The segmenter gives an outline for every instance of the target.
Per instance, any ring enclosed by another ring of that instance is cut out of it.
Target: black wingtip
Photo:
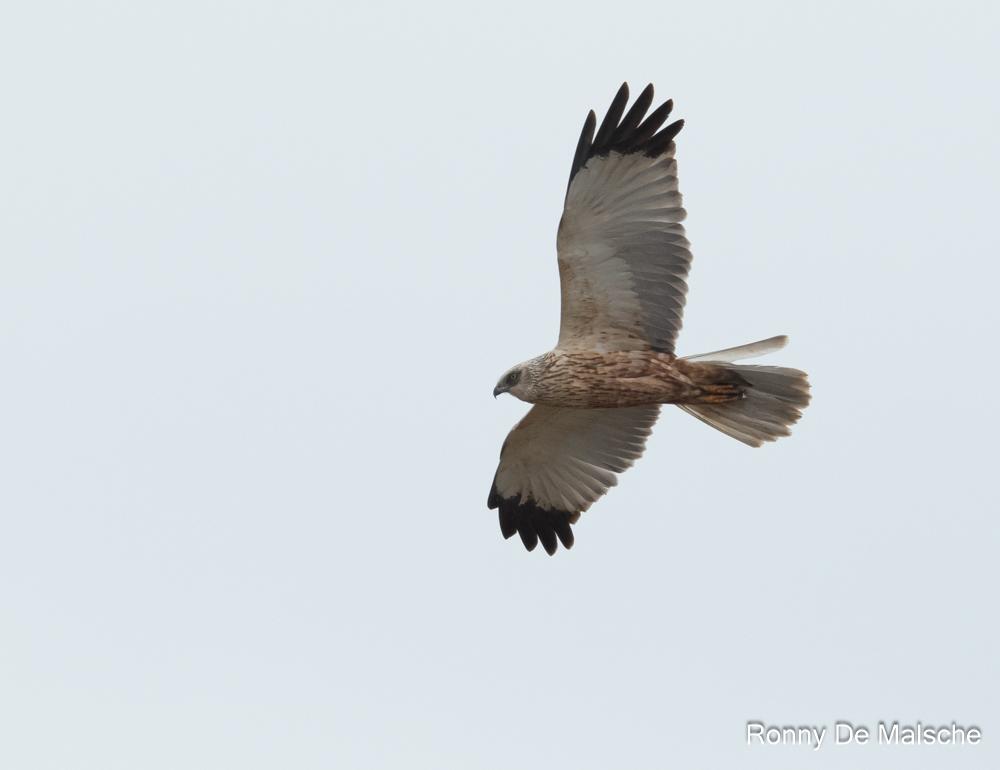
[[[489,496],[490,508],[499,508],[498,516],[501,532],[504,538],[509,539],[517,532],[527,551],[533,551],[540,541],[544,549],[550,555],[554,555],[560,542],[566,550],[572,548],[575,541],[571,525],[578,519],[578,513],[544,509],[540,507],[531,500],[522,502],[520,496],[509,498],[501,497],[494,486]]]
[[[651,157],[657,157],[667,151],[677,133],[683,125],[683,121],[678,121],[660,131],[673,108],[673,100],[668,100],[647,115],[647,111],[652,104],[654,90],[652,82],[642,91],[626,114],[625,109],[628,102],[629,91],[627,82],[623,81],[595,135],[596,117],[594,111],[589,112],[574,155],[569,181],[571,185],[575,175],[595,156],[605,156],[612,151],[627,154],[640,152]]]
[[[636,148],[642,148],[663,124],[669,116],[673,108],[673,102],[669,99],[650,113],[636,130],[631,138],[633,143]]]
[[[596,115],[594,111],[590,109],[586,119],[579,138],[577,148],[575,152],[568,184],[567,188],[576,174],[583,166],[586,162],[588,158],[592,144],[596,123]]]
[[[639,95],[615,131],[610,141],[610,145],[615,148],[625,146],[628,139],[636,129],[652,103],[654,91],[651,82]]]
[[[623,83],[613,99],[593,141],[594,146],[602,146],[606,145],[620,122],[629,99],[629,91],[627,83]]]
[[[514,535],[517,531],[517,521],[513,511],[509,510],[499,510],[499,521],[502,534],[504,539],[508,539]]]
[[[647,145],[646,154],[650,155],[654,157],[665,151],[671,144],[676,136],[683,127],[685,121],[679,120],[669,125],[654,136],[650,140]]]

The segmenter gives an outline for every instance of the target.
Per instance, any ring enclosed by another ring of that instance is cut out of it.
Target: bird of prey
[[[810,399],[807,374],[794,369],[733,363],[782,348],[788,339],[782,336],[706,354],[678,358],[674,345],[681,326],[691,254],[682,223],[686,215],[678,188],[674,141],[684,121],[665,124],[673,106],[670,100],[646,115],[653,102],[653,86],[648,84],[626,113],[630,90],[622,84],[598,129],[594,111],[588,114],[574,154],[557,240],[561,293],[561,324],[556,348],[513,367],[502,375],[493,394],[508,393],[534,406],[505,439],[487,505],[499,511],[500,528],[505,539],[517,533],[529,552],[540,542],[548,553],[574,545],[573,523],[617,481],[616,475],[628,469],[642,453],[662,404],[673,404],[718,430],[754,448],[788,434]]]

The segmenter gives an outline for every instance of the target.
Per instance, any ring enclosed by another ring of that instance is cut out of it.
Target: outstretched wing
[[[588,507],[618,482],[615,474],[625,471],[640,457],[659,413],[659,405],[611,409],[583,409],[536,406],[510,432],[501,450],[500,460],[488,501],[489,509],[499,509],[500,526],[505,539],[517,532],[528,550],[533,550],[539,539],[550,555],[557,550],[557,537],[566,549],[572,547],[574,538],[571,526]]]
[[[653,99],[653,87],[650,83],[623,117],[629,94],[627,84],[623,84],[595,136],[596,115],[589,112],[575,154],[557,240],[562,302],[559,347],[565,349],[673,351],[682,320],[691,255],[681,222],[685,216],[677,181],[674,138],[684,123],[678,120],[659,131],[673,107],[670,100],[646,116]]]

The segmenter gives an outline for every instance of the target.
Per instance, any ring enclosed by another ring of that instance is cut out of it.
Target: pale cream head
[[[532,403],[534,394],[534,388],[536,376],[536,358],[517,365],[510,369],[501,376],[494,389],[494,398],[502,393],[508,393],[521,400]]]

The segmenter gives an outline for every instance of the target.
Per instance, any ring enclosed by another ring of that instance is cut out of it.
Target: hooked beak
[[[493,393],[494,398],[495,398],[500,394],[506,392],[506,391],[503,387],[499,386],[498,386],[494,388]]]

